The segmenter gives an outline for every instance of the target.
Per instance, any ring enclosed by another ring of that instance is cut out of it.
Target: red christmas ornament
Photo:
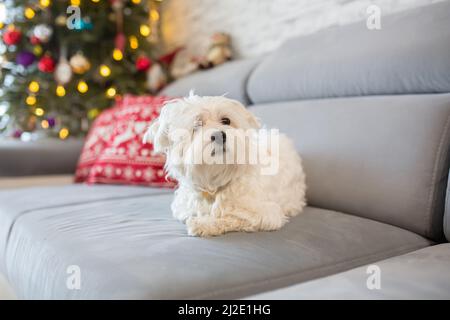
[[[149,69],[152,64],[152,61],[148,58],[144,56],[141,56],[137,58],[136,63],[136,69],[139,71],[145,71]]]
[[[55,69],[55,66],[56,64],[53,58],[47,55],[46,55],[40,59],[38,65],[38,69],[42,72],[48,73],[52,73]]]
[[[21,39],[22,34],[21,31],[13,28],[9,29],[3,34],[3,41],[8,45],[14,45],[18,43]]]
[[[33,35],[33,36],[30,37],[30,41],[32,45],[37,45],[41,43],[41,42],[38,37],[37,37]]]

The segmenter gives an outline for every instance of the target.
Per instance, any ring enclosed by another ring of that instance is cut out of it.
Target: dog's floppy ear
[[[154,152],[159,153],[167,153],[167,148],[169,147],[170,143],[168,135],[169,131],[170,116],[171,106],[170,101],[162,107],[161,112],[158,118],[154,119],[151,123],[143,138],[143,143],[149,142],[153,143]]]
[[[169,142],[167,134],[167,132],[163,132],[161,126],[161,121],[160,117],[158,117],[151,122],[150,126],[146,132],[143,138],[143,143],[147,143],[149,142],[153,143],[154,152],[159,153],[163,153],[165,149],[169,146]]]
[[[174,120],[181,115],[181,114],[187,107],[183,100],[184,99],[175,99],[165,103],[161,110],[159,117],[152,121],[149,128],[145,134],[143,138],[143,143],[152,142],[153,144],[154,152],[159,153],[167,153],[170,146],[169,132]]]

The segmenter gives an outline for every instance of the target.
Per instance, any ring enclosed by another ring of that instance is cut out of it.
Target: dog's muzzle
[[[212,141],[215,145],[214,149],[212,151],[211,156],[214,156],[216,153],[216,149],[220,151],[225,152],[226,150],[225,144],[226,142],[226,133],[223,131],[215,131],[211,136],[211,143]]]
[[[224,145],[226,141],[226,133],[223,131],[215,131],[211,136],[211,141],[216,143],[220,145]]]

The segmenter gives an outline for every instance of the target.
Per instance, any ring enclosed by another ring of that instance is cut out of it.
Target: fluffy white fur
[[[206,158],[234,154],[238,147],[228,141],[236,130],[258,129],[261,127],[257,119],[239,102],[221,96],[215,97],[202,97],[191,94],[189,97],[170,101],[162,108],[160,116],[151,125],[144,140],[153,142],[155,152],[166,154],[166,168],[168,175],[179,182],[171,208],[176,219],[186,223],[189,235],[198,236],[214,236],[234,231],[243,231],[250,232],[275,230],[280,229],[290,218],[300,213],[306,204],[305,195],[305,177],[300,158],[291,141],[284,135],[279,135],[279,170],[274,176],[261,174],[262,164],[194,164],[192,158],[198,151],[207,148],[213,148],[216,141],[211,141],[210,135],[202,134],[206,131],[215,132],[224,131],[228,137],[222,154],[206,153]],[[179,135],[179,128],[190,134]],[[266,156],[271,155],[272,151],[268,145]],[[230,124],[224,124],[224,118],[230,119]]]

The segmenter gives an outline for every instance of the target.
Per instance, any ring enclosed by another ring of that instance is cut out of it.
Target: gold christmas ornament
[[[59,132],[59,138],[63,140],[67,138],[69,135],[69,129],[65,128],[62,128]]]
[[[95,119],[100,113],[100,110],[96,108],[89,110],[87,114],[88,118],[91,120]]]
[[[26,130],[29,131],[33,131],[35,129],[36,125],[36,123],[37,119],[35,115],[30,115],[27,122],[27,126]],[[25,132],[21,134],[25,134]]]
[[[39,2],[42,7],[46,7],[50,6],[51,2],[50,0],[40,0]]]
[[[138,48],[139,47],[139,43],[137,37],[135,36],[130,36],[129,39],[130,48],[134,50]]]
[[[122,51],[116,48],[116,49],[113,50],[113,59],[117,61],[119,61],[123,59],[123,55]]]
[[[107,89],[106,93],[107,97],[112,98],[116,95],[117,91],[116,90],[114,87],[111,87]]]
[[[42,120],[41,122],[41,126],[43,129],[47,129],[49,128],[49,124],[48,120]]]
[[[80,4],[80,0],[71,0],[70,2],[72,6],[79,6]]]
[[[67,19],[65,15],[59,15],[55,20],[56,25],[61,26],[65,26],[67,22]]]
[[[38,45],[37,45],[33,47],[33,53],[37,56],[38,56],[42,55],[43,51],[43,50],[42,46]]]
[[[99,72],[102,77],[106,77],[110,76],[111,72],[111,69],[106,65],[101,65],[99,69]]]
[[[78,74],[82,74],[88,71],[91,67],[91,65],[87,58],[81,53],[78,53],[71,57],[71,58],[69,62],[72,69],[74,73]]]
[[[150,35],[151,31],[150,27],[148,25],[142,24],[140,27],[140,31],[141,35],[145,37]]]
[[[88,86],[86,82],[81,80],[81,82],[80,80],[77,86],[77,90],[81,93],[86,93],[88,90]]]
[[[32,8],[28,7],[24,10],[24,16],[28,19],[30,20],[34,18],[35,14],[35,12]]]
[[[57,86],[55,91],[57,96],[61,97],[65,96],[66,92],[65,88],[63,87],[65,86],[59,85]]]
[[[159,13],[156,9],[152,9],[150,12],[150,19],[154,21],[158,21],[160,17]]]
[[[40,87],[38,82],[34,81],[30,82],[30,83],[28,87],[29,91],[33,93],[37,93],[38,92]]]
[[[35,115],[38,116],[43,116],[44,114],[44,110],[41,108],[36,108],[35,111]]]
[[[35,96],[33,95],[29,95],[26,99],[25,101],[27,105],[31,106],[36,104],[37,100]]]

